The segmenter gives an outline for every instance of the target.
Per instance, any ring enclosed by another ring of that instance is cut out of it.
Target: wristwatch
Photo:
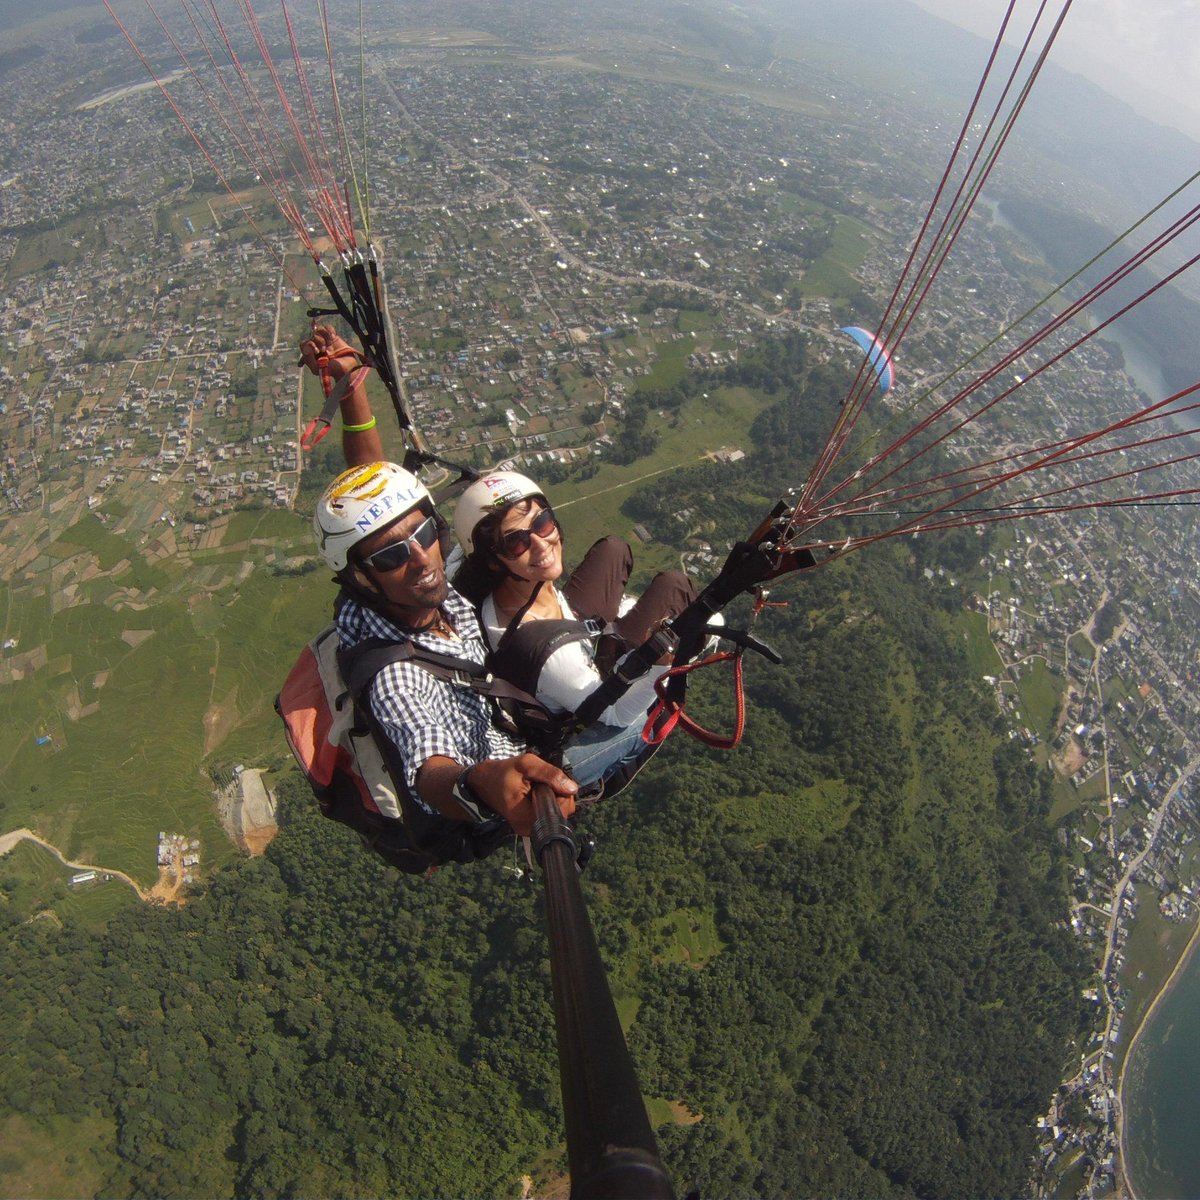
[[[487,806],[470,784],[469,775],[475,763],[461,771],[453,786],[451,794],[453,798],[477,825],[497,819],[497,814]]]

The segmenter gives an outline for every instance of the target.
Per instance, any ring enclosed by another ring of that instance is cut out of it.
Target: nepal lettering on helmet
[[[374,503],[356,519],[356,528],[364,533],[373,528],[385,517],[392,519],[393,515],[402,515],[415,506],[422,498],[417,489],[409,488],[407,490],[383,497],[381,502]]]

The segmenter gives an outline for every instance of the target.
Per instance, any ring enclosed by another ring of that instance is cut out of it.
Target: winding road
[[[93,864],[69,861],[56,847],[32,831],[25,827],[0,835],[0,857],[4,856],[23,840],[33,841],[52,853],[67,868],[80,871],[93,871],[119,879],[132,888],[142,901],[158,901],[163,895],[156,890],[146,891],[131,877],[122,871]]]

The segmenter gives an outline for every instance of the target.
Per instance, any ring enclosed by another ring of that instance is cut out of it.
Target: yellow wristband
[[[343,433],[355,433],[368,431],[376,427],[377,421],[374,415],[368,421],[358,424],[347,424],[343,423]]]

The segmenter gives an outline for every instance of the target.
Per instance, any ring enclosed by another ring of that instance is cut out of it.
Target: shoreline
[[[1129,1200],[1142,1200],[1135,1188],[1128,1167],[1127,1122],[1125,1112],[1125,1096],[1127,1077],[1140,1038],[1182,972],[1188,965],[1200,941],[1200,918],[1198,918],[1187,943],[1168,977],[1155,995],[1133,1035],[1123,1060],[1115,1091],[1115,1117],[1119,1160],[1116,1194]]]

